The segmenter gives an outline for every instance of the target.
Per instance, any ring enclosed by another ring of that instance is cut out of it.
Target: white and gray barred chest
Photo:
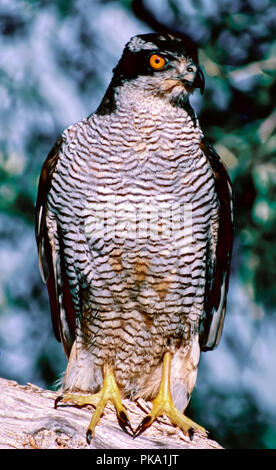
[[[212,172],[206,158],[199,148],[202,132],[186,111],[171,107],[165,110],[140,106],[139,111],[128,112],[123,107],[112,114],[103,116],[94,115],[67,130],[65,136],[73,136],[65,147],[54,179],[48,205],[56,214],[64,236],[64,249],[69,280],[73,289],[78,283],[83,293],[82,318],[92,320],[91,335],[99,334],[100,327],[104,322],[113,332],[121,329],[123,319],[125,333],[130,338],[140,330],[144,348],[147,335],[158,335],[161,331],[173,337],[189,335],[190,329],[197,328],[204,306],[205,274],[207,250],[212,249],[211,226],[217,222],[217,203]],[[99,345],[103,347],[108,335],[102,335]],[[149,339],[148,348],[153,347]]]

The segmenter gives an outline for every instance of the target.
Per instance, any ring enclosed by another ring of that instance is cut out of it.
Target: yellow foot
[[[163,363],[163,369],[161,383],[159,392],[156,398],[152,402],[153,406],[151,411],[141,422],[134,433],[134,438],[139,435],[153,423],[153,421],[161,415],[166,415],[170,418],[171,422],[181,428],[185,434],[192,438],[194,432],[197,431],[207,436],[207,431],[202,427],[181,413],[175,406],[173,402],[170,390],[170,373],[171,355],[168,351],[164,356]]]
[[[133,435],[133,430],[130,424],[129,418],[126,410],[122,403],[121,396],[112,371],[111,367],[106,364],[104,366],[104,376],[103,385],[100,391],[96,394],[80,395],[72,393],[66,393],[58,397],[55,401],[55,409],[60,401],[64,403],[70,402],[78,406],[92,405],[96,408],[86,433],[86,437],[88,444],[94,436],[95,428],[99,422],[107,402],[111,401],[116,409],[118,420],[120,425],[128,434]],[[128,427],[132,433],[129,432]]]

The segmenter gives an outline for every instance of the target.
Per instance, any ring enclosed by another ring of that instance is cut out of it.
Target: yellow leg
[[[133,434],[128,415],[126,410],[122,403],[120,393],[114,377],[112,369],[109,365],[105,364],[104,367],[104,376],[103,385],[100,391],[96,394],[80,395],[72,393],[65,393],[64,395],[60,395],[55,401],[55,408],[59,402],[65,402],[63,403],[71,402],[77,406],[92,405],[96,408],[88,428],[86,436],[88,444],[94,436],[95,428],[99,422],[107,402],[111,401],[116,409],[118,420],[121,427],[128,433],[127,426],[131,431],[131,435]]]
[[[134,433],[134,438],[139,435],[152,424],[155,419],[161,415],[166,414],[171,420],[171,422],[181,428],[185,434],[191,437],[194,431],[198,431],[207,436],[207,433],[205,429],[187,417],[176,408],[173,402],[170,390],[170,375],[171,357],[171,353],[167,352],[164,356],[163,363],[163,368],[160,388],[157,397],[152,402],[153,407],[151,411],[141,422]]]

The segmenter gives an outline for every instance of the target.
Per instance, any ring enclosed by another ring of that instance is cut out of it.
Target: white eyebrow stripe
[[[129,42],[127,46],[130,51],[133,52],[137,52],[141,50],[158,50],[158,48],[155,44],[151,42],[147,42],[142,39],[143,38],[137,37],[133,37]]]

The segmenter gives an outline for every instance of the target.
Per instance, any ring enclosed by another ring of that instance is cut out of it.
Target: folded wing
[[[227,296],[229,280],[234,228],[233,223],[233,212],[232,189],[230,179],[222,161],[217,153],[205,138],[201,141],[201,148],[207,157],[215,179],[215,184],[219,205],[219,214],[216,251],[211,268],[207,266],[207,286],[205,296],[205,311],[206,315],[202,329],[201,342],[201,349],[205,351],[214,349],[219,343],[222,331],[225,316]]]
[[[42,278],[47,285],[50,304],[53,327],[57,340],[62,342],[66,354],[68,357],[74,340],[75,332],[75,313],[65,268],[62,245],[62,237],[60,236],[58,222],[56,225],[56,232],[50,236],[47,224],[47,199],[52,184],[52,180],[58,164],[59,158],[63,143],[62,138],[60,138],[55,145],[49,154],[43,165],[40,177],[36,205],[36,221],[35,226],[36,236],[39,258],[39,265]]]

